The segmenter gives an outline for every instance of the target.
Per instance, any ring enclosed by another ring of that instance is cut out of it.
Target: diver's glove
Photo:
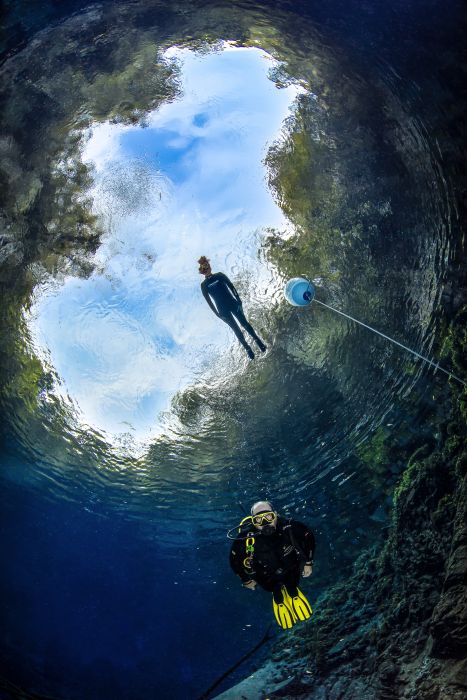
[[[311,561],[305,563],[303,569],[302,573],[302,577],[306,578],[310,576],[312,574],[313,566],[313,562]]]
[[[243,583],[243,586],[251,590],[255,590],[257,583],[256,581],[252,579]]]

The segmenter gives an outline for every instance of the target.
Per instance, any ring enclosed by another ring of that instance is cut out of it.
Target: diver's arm
[[[302,555],[305,559],[301,558],[301,576],[307,578],[311,576],[313,572],[313,560],[315,548],[315,539],[312,531],[301,523],[294,523],[292,525],[295,540],[302,553]]]
[[[308,527],[301,523],[293,520],[291,524],[294,539],[306,558],[305,564],[312,566],[314,557],[315,547],[315,538],[313,532]]]
[[[212,311],[219,317],[220,316],[214,304],[213,303],[209,294],[203,286],[204,285],[201,285],[201,289],[204,297]]]
[[[240,577],[242,584],[246,587],[253,588],[257,584],[245,571],[243,565],[243,561],[245,554],[241,550],[242,544],[244,550],[244,540],[239,541],[235,541],[231,548],[229,560],[232,569],[236,575]],[[249,584],[255,584],[253,585],[247,585]]]
[[[257,583],[254,579],[251,579],[243,583],[243,587],[247,588],[251,590],[255,590]]]

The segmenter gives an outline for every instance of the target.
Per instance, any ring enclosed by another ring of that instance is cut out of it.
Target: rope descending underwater
[[[274,636],[270,633],[271,625],[269,625],[264,636],[257,645],[243,656],[231,667],[216,680],[202,695],[197,698],[197,700],[207,700],[210,695],[221,683],[225,679],[245,661],[251,656],[264,644]]]
[[[336,313],[341,315],[358,324],[375,333],[421,359],[437,370],[439,370],[447,375],[451,378],[459,382],[465,386],[467,386],[467,382],[462,379],[453,373],[441,367],[438,363],[433,361],[414,350],[396,340],[368,325],[345,313],[320,301],[315,298],[313,301],[327,308]]]
[[[6,700],[61,700],[58,698],[37,693],[33,691],[28,691],[16,685],[3,676],[0,676],[0,690],[5,692],[7,694],[0,696]]]

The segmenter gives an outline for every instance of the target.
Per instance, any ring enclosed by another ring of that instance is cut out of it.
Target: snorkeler
[[[312,573],[315,539],[311,530],[300,522],[280,517],[268,501],[259,501],[252,506],[251,515],[243,519],[237,529],[238,533],[230,551],[230,566],[241,579],[244,587],[254,590],[257,584],[273,594],[273,607],[277,622],[284,629],[290,629],[296,622],[308,619],[312,613],[311,605],[298,587],[300,577],[309,577]]]
[[[205,276],[204,281],[200,284],[203,295],[211,309],[217,316],[231,327],[239,341],[245,349],[250,359],[254,359],[254,352],[248,344],[236,321],[242,325],[256,342],[261,352],[265,352],[266,347],[245,317],[242,306],[242,302],[235,287],[227,276],[221,272],[212,273],[211,266],[208,258],[201,256],[199,260],[199,272]]]

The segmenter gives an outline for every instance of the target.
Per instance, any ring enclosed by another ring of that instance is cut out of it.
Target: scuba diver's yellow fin
[[[284,601],[299,621],[303,621],[311,617],[313,611],[309,602],[303,593],[297,588],[293,589],[292,593],[289,593],[285,585],[282,588],[283,597]]]
[[[273,608],[277,623],[283,629],[290,629],[294,626],[297,621],[297,619],[293,611],[286,603],[284,596],[281,602],[276,602],[273,594]]]

